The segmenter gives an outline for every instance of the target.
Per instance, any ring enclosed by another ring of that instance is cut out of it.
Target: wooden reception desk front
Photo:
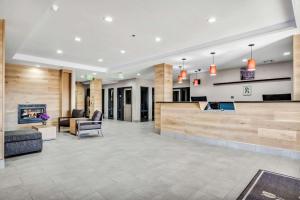
[[[157,102],[156,106],[159,111],[158,120],[156,120],[156,126],[160,131],[162,135],[174,134],[178,137],[186,138],[190,137],[194,139],[198,137],[212,139],[218,141],[233,141],[242,144],[249,144],[255,148],[262,146],[279,148],[285,150],[300,151],[300,102],[234,102],[235,111],[226,111],[216,110],[210,111],[204,109],[207,104],[206,102],[199,103],[189,102],[185,103],[163,102]]]

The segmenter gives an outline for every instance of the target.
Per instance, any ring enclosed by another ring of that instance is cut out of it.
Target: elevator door
[[[132,121],[132,90],[131,88],[129,89],[124,89],[124,121]]]
[[[108,89],[108,119],[113,119],[114,117],[114,109],[113,111],[114,103],[114,90],[115,89],[112,88]]]
[[[144,122],[149,120],[149,107],[148,96],[149,98],[148,93],[148,87],[141,87],[141,105],[140,109],[141,122]]]

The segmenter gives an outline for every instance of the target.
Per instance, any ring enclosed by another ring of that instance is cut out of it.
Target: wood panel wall
[[[96,79],[90,81],[90,116],[91,118],[94,112],[94,111],[99,110],[97,111],[102,111],[102,80]]]
[[[165,103],[161,104],[161,132],[172,132],[195,136],[201,136],[216,139],[230,140],[240,142],[267,146],[300,151],[300,102],[294,102],[290,103],[236,103],[236,112],[213,112],[201,111],[198,103]]]
[[[76,109],[83,109],[84,111],[85,107],[85,89],[82,83],[80,82],[76,82]]]
[[[159,64],[154,66],[155,68],[155,102],[173,101],[173,66],[168,64],[162,63],[164,64]],[[160,105],[159,103],[155,103],[155,128],[158,129],[160,128]]]
[[[293,36],[293,100],[300,100],[300,34]]]
[[[5,114],[4,116],[5,109],[4,111],[5,99],[5,88],[4,84],[5,66],[5,22],[4,20],[0,20],[0,160],[3,160],[4,158],[4,118]]]
[[[71,114],[71,86],[72,72],[68,70],[60,70],[61,80],[61,116],[64,117],[69,117]]]
[[[52,117],[49,121],[50,124],[56,125],[61,112],[60,104],[61,98],[61,81],[60,83],[61,74],[59,70],[50,69],[25,66],[23,65],[6,64],[5,85],[5,108],[6,106],[5,115],[5,130],[13,130],[17,129],[30,127],[35,124],[29,124],[19,125],[17,120],[18,118],[18,104],[47,104],[47,113]]]

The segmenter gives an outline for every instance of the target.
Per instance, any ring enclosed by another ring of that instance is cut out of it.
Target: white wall
[[[207,96],[209,102],[210,101],[262,101],[262,94],[275,94],[292,93],[292,81],[282,81],[260,82],[253,83],[233,84],[227,85],[213,86],[213,83],[225,82],[240,81],[240,68],[234,68],[236,69],[219,70],[217,76],[213,77],[209,76],[208,72],[198,74],[198,79],[201,79],[201,83],[199,87],[194,87],[192,81],[196,78],[194,73],[190,78],[191,96]],[[284,63],[280,63],[264,65],[257,66],[255,73],[255,79],[268,79],[273,78],[292,77],[292,62],[286,62]],[[243,96],[243,86],[252,86],[252,96]],[[234,96],[233,100],[230,96]]]
[[[114,119],[117,120],[117,88],[130,87],[132,87],[132,120],[135,122],[140,121],[140,87],[148,87],[149,95],[149,120],[152,120],[152,89],[154,85],[153,81],[146,80],[140,79],[130,79],[132,80],[127,80],[121,81],[115,84],[108,84],[103,86],[103,89],[105,89],[105,97],[104,104],[105,108],[104,112],[105,118],[108,118],[108,89],[110,88],[114,88]]]
[[[177,88],[190,87],[190,81],[188,80],[183,80],[183,82],[182,83],[178,83],[176,79],[174,82],[173,80],[173,88]]]

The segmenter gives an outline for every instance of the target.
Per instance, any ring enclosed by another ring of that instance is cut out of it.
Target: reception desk
[[[260,148],[264,151],[273,151],[285,152],[285,154],[294,153],[300,153],[300,102],[234,102],[235,111],[209,110],[203,110],[208,103],[204,102],[197,103],[191,102],[182,103],[166,102],[157,102],[157,105],[160,110],[159,120],[156,123],[156,127],[160,129],[161,134],[185,139],[202,140],[211,143],[221,144],[235,146],[239,145],[244,148],[256,151]]]

